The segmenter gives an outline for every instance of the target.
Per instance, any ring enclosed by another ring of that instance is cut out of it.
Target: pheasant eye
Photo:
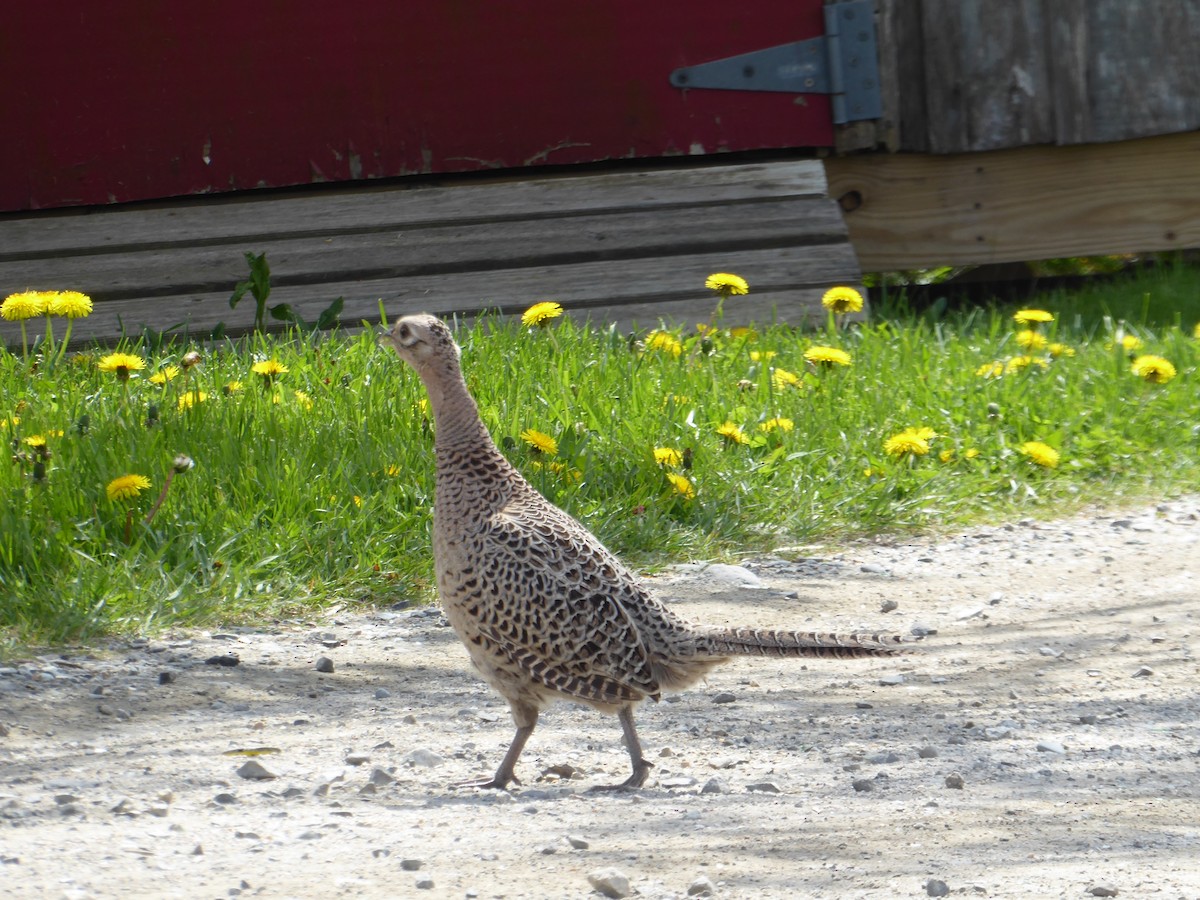
[[[402,340],[407,341],[411,336],[411,332],[409,326],[406,324],[400,324],[397,329],[396,336]]]

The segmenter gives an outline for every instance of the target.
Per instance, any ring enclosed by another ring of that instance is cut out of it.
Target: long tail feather
[[[890,656],[909,652],[912,640],[899,635],[883,634],[845,634],[814,632],[803,632],[742,628],[725,628],[709,626],[700,630],[700,645],[705,652],[717,656],[753,656],[843,658]]]

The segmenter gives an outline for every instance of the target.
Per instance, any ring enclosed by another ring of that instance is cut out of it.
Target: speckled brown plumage
[[[445,324],[430,315],[401,317],[383,339],[419,374],[427,390],[436,424],[435,452],[437,473],[433,543],[439,593],[447,616],[481,674],[509,702],[518,732],[495,776],[476,784],[502,789],[515,780],[514,767],[543,707],[559,697],[579,701],[620,716],[634,772],[620,787],[641,787],[652,765],[643,758],[631,715],[635,703],[692,685],[713,667],[734,655],[845,657],[890,655],[901,651],[902,638],[888,635],[846,635],[715,627],[688,623],[648,593],[628,569],[583,526],[543,498],[499,452],[483,424],[459,368],[459,350]]]

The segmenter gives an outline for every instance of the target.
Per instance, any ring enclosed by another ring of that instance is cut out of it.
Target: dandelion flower
[[[976,448],[969,448],[964,451],[963,455],[965,459],[975,459],[980,455],[980,451]]]
[[[721,295],[723,298],[736,295],[746,295],[749,291],[748,283],[744,279],[737,275],[729,273],[713,273],[705,280],[705,287]]]
[[[775,430],[779,430],[785,432],[791,432],[794,428],[794,422],[791,418],[775,417],[759,423],[758,428],[761,432],[769,433]]]
[[[752,328],[745,326],[735,326],[728,331],[731,338],[744,340],[748,342],[756,341],[758,337],[758,333]]]
[[[114,373],[118,379],[123,382],[128,380],[132,372],[142,370],[145,364],[141,357],[133,354],[123,353],[114,353],[103,357],[97,362],[97,366],[100,371]]]
[[[313,408],[313,401],[310,395],[304,391],[300,390],[295,390],[293,393],[298,404],[305,409],[309,410]]]
[[[717,427],[716,432],[730,444],[742,445],[749,444],[750,440],[741,427],[732,421],[728,420],[721,425]]]
[[[684,476],[676,473],[667,473],[667,478],[670,483],[678,494],[688,501],[695,497],[695,490],[690,480]]]
[[[902,457],[906,455],[923,456],[930,451],[929,440],[935,436],[931,428],[908,428],[886,439],[884,443],[884,449],[886,453],[893,456]]]
[[[998,361],[986,363],[976,369],[975,374],[980,377],[989,378],[996,378],[1002,376],[1005,370],[1004,364]]]
[[[1130,352],[1136,351],[1144,347],[1144,341],[1135,335],[1130,334],[1126,334],[1121,336],[1120,340],[1116,343],[1110,342],[1105,345],[1107,349],[1113,349],[1116,345],[1125,351]]]
[[[357,495],[352,495],[352,501],[356,508],[361,508],[362,504],[362,500],[361,496]]]
[[[281,363],[277,360],[273,358],[252,364],[251,371],[255,374],[262,376],[269,381],[278,375],[289,372],[289,368]]]
[[[1015,340],[1018,346],[1027,351],[1038,350],[1046,347],[1048,342],[1046,337],[1039,332],[1029,329],[1024,329],[1016,333]]]
[[[1046,349],[1052,358],[1064,358],[1073,357],[1077,354],[1075,349],[1063,343],[1054,342],[1049,344]]]
[[[754,362],[767,362],[776,357],[778,352],[772,350],[762,351],[756,351],[750,351],[750,359]]]
[[[242,382],[234,380],[227,383],[222,387],[222,393],[228,396],[240,392],[243,388]]]
[[[1016,312],[1013,316],[1014,321],[1023,325],[1034,325],[1053,322],[1054,318],[1053,314],[1043,310],[1035,309],[1023,309]]]
[[[1009,374],[1023,370],[1033,366],[1043,369],[1047,369],[1048,365],[1046,360],[1041,358],[1028,355],[1024,355],[1011,358],[1004,364],[1004,371]]]
[[[0,316],[9,321],[16,321],[29,319],[43,314],[46,310],[49,292],[26,291],[9,295],[0,306]]]
[[[43,435],[31,435],[23,438],[22,442],[26,445],[35,449],[40,449],[46,447],[47,443],[46,437]]]
[[[938,456],[940,461],[943,463],[950,463],[955,459],[956,451],[951,447],[940,452]]]
[[[672,393],[665,396],[663,402],[663,408],[665,409],[669,406],[673,406],[677,408],[685,406],[691,403],[691,398],[686,395],[674,394]]]
[[[1034,441],[1021,443],[1018,449],[1024,455],[1037,465],[1048,468],[1056,468],[1060,460],[1059,452],[1045,443]]]
[[[401,473],[401,469],[398,465],[390,464],[385,468],[384,473],[389,477],[398,477]]]
[[[151,484],[150,480],[144,476],[137,474],[127,474],[116,478],[109,482],[105,489],[109,501],[121,501],[135,499],[142,491],[150,488]]]
[[[864,303],[862,295],[855,289],[844,286],[836,286],[826,291],[822,297],[821,303],[824,308],[836,314],[855,313],[862,311]]]
[[[563,308],[559,303],[551,301],[544,301],[536,303],[530,307],[522,314],[521,321],[523,326],[530,327],[545,326],[554,319],[560,317],[564,312]]]
[[[579,483],[582,479],[582,473],[579,469],[573,468],[560,461],[552,461],[549,466],[551,472],[561,477],[566,481],[572,483]]]
[[[772,383],[776,390],[782,391],[789,387],[799,389],[802,385],[802,381],[800,377],[789,371],[779,368],[775,368],[772,372]]]
[[[208,400],[208,394],[203,391],[192,391],[179,396],[176,407],[180,410],[185,410],[190,409],[197,404]]]
[[[158,385],[162,385],[178,376],[180,371],[176,366],[168,365],[149,377],[149,382]]]
[[[863,477],[869,479],[886,477],[887,473],[885,470],[872,466],[868,466],[863,469]]]
[[[667,332],[655,331],[647,335],[644,342],[646,349],[666,353],[677,358],[682,354],[682,344],[679,339]]]
[[[1173,379],[1177,373],[1175,366],[1168,360],[1162,357],[1151,355],[1142,355],[1134,359],[1131,366],[1131,372],[1151,383],[1164,384]]]
[[[656,463],[663,466],[678,467],[682,462],[682,454],[677,450],[673,448],[664,447],[654,448],[654,458]]]
[[[804,358],[815,365],[831,368],[835,365],[842,366],[851,366],[852,358],[850,354],[840,349],[824,346],[813,346],[804,352]]]
[[[558,445],[556,440],[550,436],[534,429],[529,428],[521,432],[520,437],[525,442],[536,452],[549,456],[555,456],[558,451]]]
[[[77,291],[64,291],[53,293],[48,302],[47,309],[48,314],[72,319],[86,317],[93,311],[93,304],[90,297]]]

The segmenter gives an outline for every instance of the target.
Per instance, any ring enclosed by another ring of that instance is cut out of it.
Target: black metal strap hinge
[[[824,6],[826,34],[821,37],[771,47],[675,70],[670,74],[670,84],[683,89],[706,89],[831,94],[834,124],[881,118],[882,111],[873,0],[856,0]]]

